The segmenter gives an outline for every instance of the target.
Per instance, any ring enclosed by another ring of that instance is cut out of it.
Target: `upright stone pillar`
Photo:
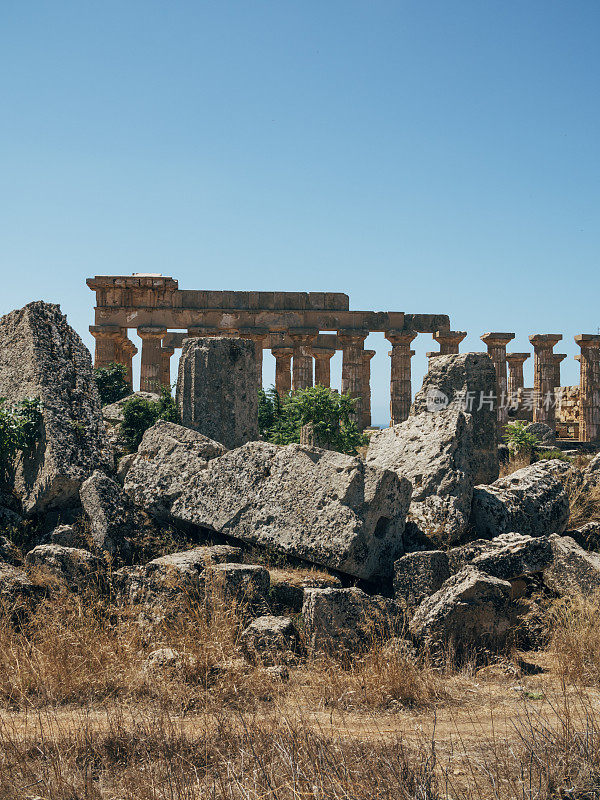
[[[555,370],[553,348],[563,337],[558,334],[539,334],[528,337],[534,348],[534,398],[533,421],[545,423],[555,430],[555,409],[554,384]]]
[[[363,420],[363,377],[364,373],[363,358],[363,346],[368,333],[364,331],[342,330],[338,332],[338,340],[342,347],[342,394],[349,394],[355,401],[353,417],[357,425],[361,428]]]
[[[239,334],[241,338],[249,340],[253,342],[255,350],[255,357],[257,369],[257,383],[259,388],[262,388],[263,356],[263,351],[268,335],[268,330],[257,328],[252,330],[244,329],[240,330]]]
[[[484,334],[480,338],[487,345],[488,354],[493,362],[496,373],[496,406],[498,425],[501,432],[508,421],[508,405],[507,398],[508,394],[507,377],[507,355],[506,350],[507,344],[515,338],[515,333],[503,333],[493,332]]]
[[[391,425],[396,425],[408,419],[412,398],[411,371],[411,359],[414,352],[410,347],[411,342],[415,339],[417,334],[412,331],[389,330],[385,333],[385,337],[392,345],[392,349],[389,354],[391,359],[390,406]]]
[[[567,356],[567,354],[558,353],[560,354],[553,354],[554,366],[554,378],[553,382],[555,388],[561,388],[561,363]]]
[[[240,338],[222,337],[199,338],[187,338],[183,343],[178,376],[176,401],[183,425],[197,431],[229,448],[236,448],[248,441],[258,439],[258,396],[255,352],[252,342]]]
[[[166,388],[170,389],[171,385],[170,364],[170,360],[174,353],[174,348],[170,347],[163,347],[161,349],[161,385]]]
[[[291,390],[291,365],[293,353],[293,348],[277,347],[270,350],[276,361],[275,378],[275,387],[280,397],[287,396]]]
[[[506,353],[506,359],[508,367],[507,390],[508,396],[513,403],[516,399],[518,392],[524,388],[524,376],[523,369],[524,361],[530,357],[530,353]]]
[[[574,337],[581,350],[579,358],[580,364],[580,404],[579,427],[579,441],[594,442],[600,439],[600,335],[581,334]]]
[[[370,376],[371,372],[370,363],[376,352],[375,350],[363,350],[363,395],[362,399],[363,429],[371,426],[371,391]]]
[[[118,341],[122,336],[122,332],[120,326],[90,326],[89,330],[95,339],[95,350],[94,369],[106,368],[109,364],[117,362],[117,353]]]
[[[440,346],[440,350],[439,353],[433,353],[430,355],[440,355],[459,354],[459,345],[466,337],[468,333],[461,331],[438,331],[432,334],[434,340],[438,342]]]
[[[332,358],[335,354],[335,350],[329,350],[313,348],[312,353],[314,360],[315,375],[314,378],[315,385],[319,385],[330,388],[331,382],[330,363]]]
[[[161,343],[162,337],[167,333],[166,328],[154,326],[142,326],[136,330],[142,341],[141,371],[140,390],[159,394],[162,381],[162,348]]]
[[[290,330],[289,335],[293,342],[292,390],[294,391],[311,387],[313,384],[313,360],[311,352],[311,345],[317,335],[318,331],[296,330],[294,331]]]
[[[137,354],[138,350],[137,347],[127,338],[121,342],[120,348],[122,361],[126,368],[126,379],[133,392],[133,357]]]

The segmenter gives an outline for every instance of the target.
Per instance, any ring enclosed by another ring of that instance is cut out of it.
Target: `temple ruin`
[[[170,382],[170,359],[188,337],[239,337],[254,342],[257,365],[257,382],[261,377],[263,350],[270,350],[275,359],[275,387],[280,394],[317,384],[331,386],[330,363],[337,350],[342,352],[342,390],[356,399],[356,420],[363,429],[371,424],[370,361],[376,351],[363,349],[368,333],[382,332],[390,344],[390,423],[396,424],[408,418],[412,399],[411,344],[420,333],[431,334],[440,350],[426,354],[431,358],[457,352],[467,333],[451,330],[449,317],[444,314],[417,314],[398,311],[351,311],[347,294],[326,292],[180,291],[177,280],[161,275],[135,274],[131,276],[97,276],[87,280],[88,287],[96,293],[95,324],[89,328],[96,341],[95,367],[103,367],[114,361],[125,365],[129,382],[133,389],[133,359],[138,350],[127,334],[134,328],[141,340],[140,390],[155,392]],[[523,366],[530,353],[509,353],[506,348],[516,334],[491,332],[481,336],[496,369],[498,426],[503,427],[511,416],[545,423],[556,429],[558,436],[586,442],[597,441],[600,436],[600,335],[581,334],[574,338],[580,348],[580,387],[560,387],[560,363],[567,356],[553,352],[562,337],[559,333],[530,335],[534,360],[534,387],[524,387]]]

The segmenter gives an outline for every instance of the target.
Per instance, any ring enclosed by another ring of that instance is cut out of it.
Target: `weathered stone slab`
[[[294,663],[302,649],[299,635],[292,619],[288,617],[267,615],[256,618],[240,635],[240,644],[243,654],[250,663],[269,666]]]
[[[258,439],[258,367],[254,342],[237,338],[214,337],[184,339],[180,362],[176,398],[182,424],[197,431],[229,448],[238,447],[247,442]]]
[[[369,648],[375,642],[391,636],[398,622],[399,610],[393,600],[379,596],[369,596],[356,587],[347,589],[306,589],[302,613],[305,637],[309,651],[314,654],[322,652],[332,654],[356,653]]]
[[[128,498],[124,493],[122,487],[102,472],[96,471],[82,485],[80,491],[81,502],[89,522],[89,527],[93,542],[96,547],[113,555],[128,556],[131,549],[130,541],[136,531],[136,521],[135,512]]]
[[[439,550],[408,553],[394,563],[394,597],[403,606],[409,609],[413,609],[425,599],[439,590],[444,583],[450,576],[447,553]]]
[[[550,565],[544,570],[543,579],[546,586],[561,596],[577,595],[581,594],[586,595],[594,594],[600,590],[600,554],[585,551],[569,536],[551,535],[549,539],[553,554],[553,559]]]
[[[403,554],[402,537],[411,489],[409,482],[390,471],[367,465],[360,459],[333,452],[293,445],[283,447],[255,441],[210,461],[206,469],[189,474],[184,482],[176,468],[166,475],[164,465],[150,460],[145,463],[143,472],[138,471],[137,461],[128,473],[125,488],[136,501],[151,511],[158,506],[169,511],[173,518],[218,531],[241,540],[368,580],[391,577],[394,560]]]
[[[154,559],[146,564],[146,571],[150,574],[158,569],[166,573],[170,570],[178,573],[182,576],[198,576],[209,566],[225,563],[236,563],[241,561],[242,552],[240,548],[227,545],[214,545],[210,546],[201,546],[185,551],[170,554]]]
[[[496,372],[492,361],[487,354],[479,353],[460,354],[437,356],[429,360],[429,370],[424,379],[422,387],[415,397],[414,403],[411,409],[411,417],[423,413],[437,413],[435,409],[452,408],[469,413],[473,416],[473,441],[474,445],[473,472],[475,484],[492,482],[498,477],[499,469],[497,447],[498,443],[496,406],[489,400],[495,396],[496,388]]]
[[[181,494],[197,474],[207,468],[209,460],[228,452],[223,445],[197,432],[170,422],[160,421],[145,432],[136,456],[126,472],[124,485],[127,492],[137,505],[141,506],[158,518],[169,518],[172,504]]]
[[[493,650],[503,649],[507,642],[511,625],[511,583],[487,575],[472,566],[467,566],[457,574],[449,578],[439,590],[420,605],[410,623],[410,633],[435,652],[443,652],[448,645],[455,648],[459,654],[473,652],[484,649]]]
[[[484,537],[493,538],[502,534],[512,532],[537,536],[561,533],[565,530],[569,515],[569,499],[566,482],[570,472],[570,466],[559,460],[547,460],[525,467],[487,486],[478,486],[474,489],[471,522],[476,533]]]
[[[101,559],[86,550],[53,544],[37,546],[27,553],[26,562],[30,568],[39,569],[70,589],[81,589],[99,585],[103,578],[105,571]]]
[[[371,436],[366,459],[369,464],[392,470],[411,482],[413,489],[408,518],[431,540],[437,542],[452,542],[460,538],[466,530],[469,522],[474,481],[472,465],[474,460],[473,427],[472,416],[452,408],[433,413],[422,413],[411,417],[402,423],[380,431]]]
[[[448,551],[447,555],[451,573],[455,574],[468,564],[472,565],[481,571],[503,580],[513,581],[519,578],[541,573],[551,562],[553,557],[549,537],[545,536],[533,537],[511,532],[489,540],[477,540]]]
[[[39,512],[76,501],[80,485],[96,469],[109,469],[111,462],[97,390],[92,373],[91,357],[79,336],[69,325],[59,306],[42,302],[33,302],[21,309],[10,313],[0,319],[0,395],[10,402],[39,397],[42,404],[42,423],[39,443],[33,452],[19,462],[15,479],[15,489],[22,501],[25,513]]]

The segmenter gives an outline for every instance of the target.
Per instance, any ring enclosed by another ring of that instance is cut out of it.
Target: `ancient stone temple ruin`
[[[275,386],[280,394],[317,384],[331,386],[330,361],[338,350],[343,354],[341,390],[355,398],[357,422],[364,428],[371,424],[370,362],[375,351],[363,348],[369,332],[382,332],[390,344],[390,423],[396,424],[408,418],[412,400],[411,344],[420,333],[430,334],[439,345],[439,350],[427,354],[430,358],[456,353],[467,332],[450,330],[450,319],[446,314],[408,313],[400,311],[351,311],[347,294],[328,292],[277,292],[180,290],[176,279],[159,275],[135,274],[131,276],[95,276],[86,283],[96,293],[95,324],[89,328],[96,341],[95,366],[100,368],[112,362],[124,363],[133,389],[133,359],[138,350],[127,334],[133,328],[142,341],[140,389],[155,392],[170,382],[170,360],[185,339],[197,337],[232,337],[250,340],[255,346],[257,384],[262,373],[263,350],[270,350],[275,359]],[[523,366],[531,353],[506,351],[515,333],[489,332],[481,336],[496,370],[496,405],[500,429],[512,417],[546,423],[557,430],[558,436],[594,442],[600,437],[600,335],[581,334],[574,338],[580,348],[580,387],[560,387],[560,365],[566,354],[553,353],[561,334],[536,334],[529,337],[533,349],[534,387],[524,387]]]

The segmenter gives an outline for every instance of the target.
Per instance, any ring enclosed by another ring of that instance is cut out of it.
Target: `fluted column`
[[[117,362],[117,348],[119,339],[122,338],[122,329],[118,326],[90,326],[89,330],[95,339],[95,348],[94,369],[106,368],[109,364]]]
[[[355,400],[353,418],[358,426],[362,427],[363,377],[364,372],[363,361],[363,347],[368,331],[340,330],[338,334],[338,341],[342,347],[342,394],[348,394]]]
[[[291,368],[293,349],[285,347],[277,347],[270,350],[276,361],[275,376],[275,386],[280,398],[288,395],[291,390]]]
[[[600,335],[582,334],[574,337],[581,350],[580,357],[580,400],[579,437],[580,441],[591,442],[597,441],[600,437]]]
[[[411,342],[416,338],[417,334],[411,331],[405,332],[394,330],[385,332],[385,336],[392,345],[392,349],[389,354],[391,359],[390,404],[391,425],[395,425],[406,420],[409,415],[412,399],[411,370],[411,359],[414,352],[410,347]]]
[[[120,343],[120,354],[123,361],[119,362],[124,364],[126,368],[126,379],[133,392],[133,358],[138,352],[138,348],[127,338]]]
[[[496,406],[498,425],[501,430],[508,422],[507,383],[507,357],[506,348],[508,343],[515,338],[515,333],[505,333],[491,332],[483,335],[479,338],[487,345],[488,354],[493,362],[496,373]]]
[[[314,360],[315,374],[314,379],[315,385],[319,385],[330,388],[331,382],[330,363],[332,358],[335,354],[335,350],[326,350],[313,348],[312,353]]]
[[[363,420],[362,425],[363,429],[371,426],[371,393],[370,374],[371,372],[370,363],[376,352],[375,350],[363,350],[363,373],[362,418]]]
[[[241,328],[238,335],[244,339],[251,340],[254,344],[257,369],[257,382],[258,388],[262,388],[263,354],[263,350],[268,338],[268,330],[260,328],[246,329]]]
[[[561,387],[561,363],[567,356],[567,354],[560,353],[558,354],[553,354],[554,368],[554,378],[553,380],[554,388],[558,388]]]
[[[508,367],[507,388],[508,397],[512,399],[516,397],[519,389],[524,389],[524,376],[523,369],[524,361],[530,357],[530,353],[507,353],[506,358]]]
[[[174,353],[174,348],[170,347],[163,347],[161,349],[161,383],[163,387],[170,389],[171,387],[170,360]]]
[[[311,352],[311,346],[319,331],[299,331],[297,330],[288,332],[293,342],[292,388],[293,391],[308,388],[313,385],[313,360]]]
[[[459,354],[459,344],[466,338],[467,333],[463,331],[438,331],[432,334],[434,340],[438,342],[440,346],[440,351],[430,355],[438,355]]]
[[[533,421],[545,423],[554,429],[555,423],[554,386],[555,368],[552,349],[562,339],[562,335],[556,334],[538,334],[528,337],[534,348],[534,398]]]
[[[162,378],[162,354],[161,339],[166,333],[166,328],[154,326],[143,326],[137,329],[138,334],[142,340],[141,372],[140,389],[143,391],[160,393],[161,382]]]

